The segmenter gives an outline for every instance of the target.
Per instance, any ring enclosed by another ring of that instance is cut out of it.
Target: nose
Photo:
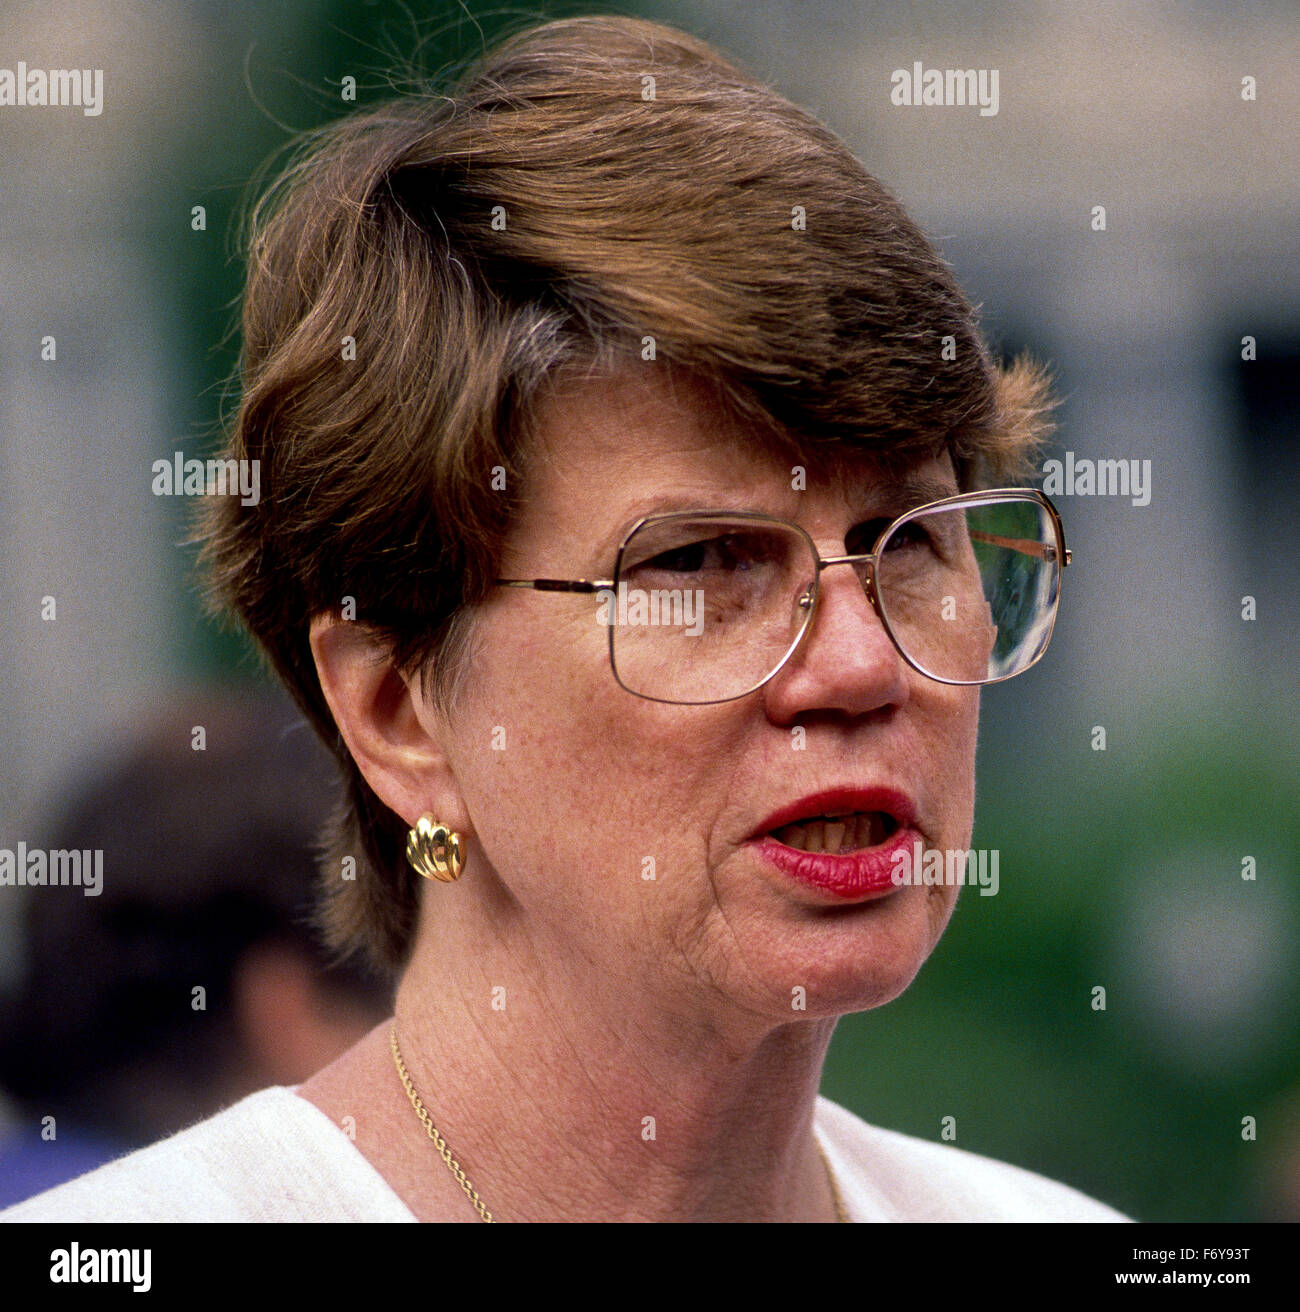
[[[836,563],[821,570],[816,613],[796,652],[765,688],[769,716],[785,724],[811,712],[836,712],[855,717],[906,703],[909,695],[908,669],[874,608],[863,581],[872,563]]]

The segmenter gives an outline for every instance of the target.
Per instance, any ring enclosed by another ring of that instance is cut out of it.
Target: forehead
[[[864,451],[842,450],[833,456],[822,450],[782,451],[771,438],[739,421],[724,407],[713,388],[688,375],[649,366],[610,377],[564,382],[545,395],[534,410],[525,468],[526,489],[514,536],[539,533],[604,544],[619,537],[640,515],[668,509],[756,509],[795,520],[810,498],[828,495],[894,513],[957,490],[948,457],[925,459],[904,466],[884,464]]]
[[[739,427],[710,387],[688,375],[647,366],[646,371],[629,370],[616,376],[567,381],[543,396],[534,413],[532,446],[536,457],[529,472],[537,495],[560,483],[583,485],[593,470],[631,474],[644,470],[648,460],[665,470],[675,461],[698,467],[700,478],[714,461],[725,458],[736,476],[744,475],[744,465],[771,458],[759,434]],[[744,463],[736,459],[741,453],[749,457]]]

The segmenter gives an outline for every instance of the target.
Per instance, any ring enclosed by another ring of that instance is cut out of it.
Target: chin
[[[907,989],[931,955],[951,915],[956,899],[932,897],[933,890],[913,887],[880,901],[825,911],[799,935],[800,944],[786,938],[780,961],[771,961],[771,990],[764,1011],[774,1006],[784,1015],[797,1018],[830,1017],[873,1009],[893,1001]]]

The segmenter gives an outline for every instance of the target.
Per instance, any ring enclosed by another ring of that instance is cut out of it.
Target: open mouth
[[[846,854],[875,847],[889,840],[901,827],[898,819],[884,811],[865,811],[813,817],[783,826],[770,832],[773,839],[786,846],[804,852],[835,855]]]

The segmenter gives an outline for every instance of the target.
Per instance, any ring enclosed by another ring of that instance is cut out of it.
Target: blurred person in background
[[[389,1011],[389,990],[364,966],[334,961],[313,928],[319,835],[338,785],[332,765],[316,738],[283,697],[232,691],[195,695],[162,714],[145,734],[96,767],[47,830],[49,847],[102,852],[102,883],[96,896],[77,886],[0,889],[6,901],[25,892],[25,971],[5,1003],[0,1035],[0,1081],[10,1102],[0,1127],[0,1204],[13,1203],[198,1121],[264,1086],[297,1083],[334,1059]]]

